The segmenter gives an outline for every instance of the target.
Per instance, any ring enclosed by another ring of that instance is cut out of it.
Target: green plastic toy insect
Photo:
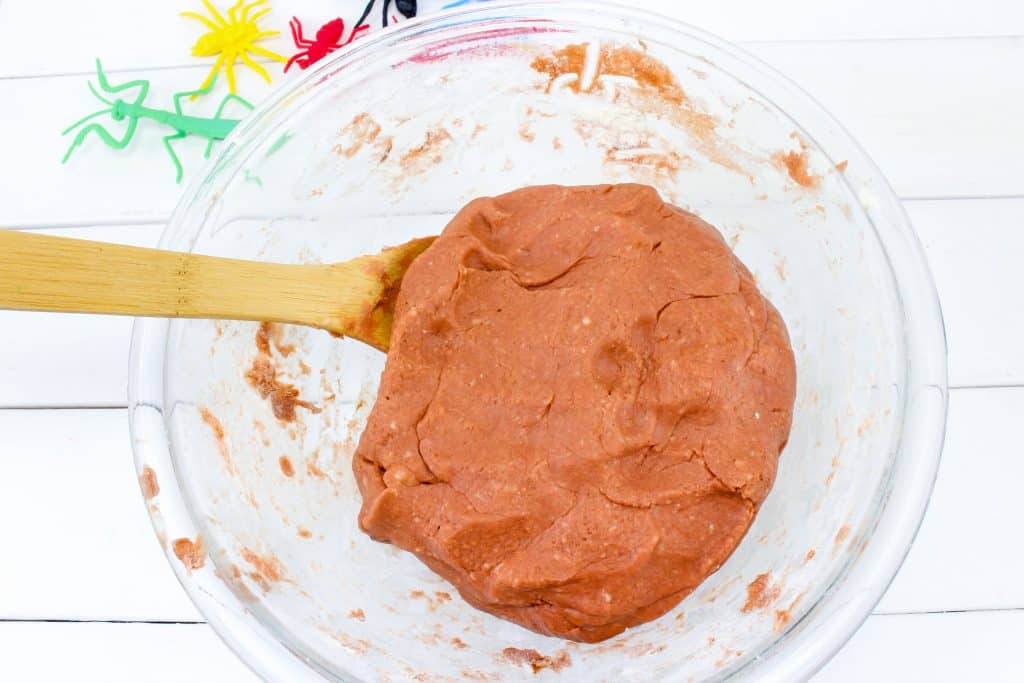
[[[109,114],[114,121],[128,120],[127,128],[120,139],[114,137],[100,123],[92,123],[80,129],[61,162],[66,163],[75,149],[82,144],[90,132],[95,133],[109,147],[120,150],[128,146],[134,135],[140,119],[149,119],[171,127],[175,132],[164,137],[163,142],[176,168],[176,182],[180,183],[183,175],[183,167],[172,145],[172,141],[184,138],[188,135],[197,135],[208,140],[204,157],[209,158],[214,141],[224,140],[240,121],[221,117],[228,102],[234,101],[251,110],[254,106],[238,95],[228,93],[221,102],[213,119],[185,115],[182,111],[181,98],[207,94],[216,85],[213,81],[199,90],[174,94],[174,111],[160,110],[142,106],[151,85],[148,80],[136,80],[112,87],[104,73],[101,63],[97,58],[96,67],[100,89],[111,96],[132,88],[138,88],[137,96],[131,101],[125,101],[119,98],[108,99],[99,93],[91,81],[87,85],[95,97],[110,106],[82,118],[63,131],[61,135],[66,135],[94,118]]]

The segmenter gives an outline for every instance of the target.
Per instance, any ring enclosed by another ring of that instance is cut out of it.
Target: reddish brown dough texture
[[[584,187],[535,187],[470,202],[449,224],[440,238],[411,265],[398,298],[392,343],[378,396],[353,464],[363,498],[360,525],[372,537],[407,549],[448,580],[474,606],[538,632],[586,642],[600,641],[667,612],[723,563],[739,542],[774,481],[778,456],[788,437],[795,391],[794,360],[783,321],[713,226],[662,202],[653,188],[637,185]]]

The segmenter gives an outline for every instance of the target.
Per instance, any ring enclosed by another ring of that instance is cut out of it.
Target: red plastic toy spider
[[[302,24],[296,16],[289,23],[295,45],[302,50],[290,58],[284,69],[286,73],[293,64],[298,64],[303,71],[329,54],[349,44],[363,32],[371,27],[367,24],[360,24],[353,29],[347,40],[340,42],[345,32],[345,23],[340,17],[327,22],[317,30],[315,39],[311,40],[304,38]]]

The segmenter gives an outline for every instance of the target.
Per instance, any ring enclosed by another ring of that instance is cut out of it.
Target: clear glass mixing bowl
[[[162,238],[162,248],[282,262],[335,262],[438,231],[468,199],[541,183],[643,182],[719,227],[788,323],[798,364],[798,390],[792,435],[780,463],[777,481],[748,535],[727,563],[671,613],[602,644],[584,645],[543,637],[474,610],[411,555],[369,540],[356,527],[359,499],[350,469],[351,455],[372,402],[384,356],[361,345],[313,330],[283,327],[267,342],[275,369],[315,410],[300,408],[295,423],[280,421],[244,378],[257,355],[255,323],[141,320],[135,326],[131,366],[130,412],[136,465],[161,488],[148,503],[155,527],[182,584],[222,638],[259,674],[272,680],[492,681],[534,678],[533,668],[503,654],[508,647],[536,651],[537,676],[594,681],[700,680],[726,677],[793,680],[810,675],[843,645],[874,606],[900,565],[923,515],[939,459],[946,405],[945,347],[939,304],[915,235],[885,179],[843,129],[806,94],[752,57],[705,33],[658,16],[591,2],[525,2],[482,6],[403,25],[363,40],[290,84],[240,124],[202,180],[191,185]],[[202,537],[203,566],[186,567],[175,552],[175,539]],[[533,61],[582,42],[576,60]],[[659,81],[657,63],[669,68],[678,86]],[[764,574],[760,600],[747,600]]]

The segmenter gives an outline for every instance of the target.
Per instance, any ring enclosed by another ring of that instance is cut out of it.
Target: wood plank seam
[[[750,40],[734,41],[740,47],[770,48],[782,45],[791,46],[833,44],[899,43],[950,42],[983,40],[988,41],[1014,41],[1024,38],[1023,34],[979,35],[918,36],[869,37],[847,38]],[[210,59],[202,62],[178,62],[156,66],[119,68],[106,70],[107,75],[148,73],[173,70],[192,70],[201,71],[209,69],[214,60]],[[0,82],[22,80],[79,77],[89,78],[95,71],[90,70],[34,73],[0,76]],[[262,65],[275,65],[276,61],[264,58],[254,58],[255,62]]]

